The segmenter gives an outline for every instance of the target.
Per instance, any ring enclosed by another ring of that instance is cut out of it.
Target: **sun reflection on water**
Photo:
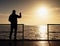
[[[43,39],[47,39],[47,25],[40,25],[39,28],[40,39],[45,40]]]

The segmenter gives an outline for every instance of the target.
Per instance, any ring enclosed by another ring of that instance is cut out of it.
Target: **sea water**
[[[48,27],[47,27],[47,23],[46,25],[38,25],[40,26],[32,25],[24,25],[24,35],[24,39],[31,39],[40,40],[47,40],[48,39],[48,35],[49,35],[49,39],[60,39],[60,32],[59,34],[60,30],[60,25],[49,25],[49,27]],[[8,24],[0,24],[0,39],[9,39],[10,29],[10,25]],[[18,28],[17,31],[17,39],[22,39],[23,39],[22,37],[23,35],[22,31],[23,33],[23,26],[22,25],[18,25],[17,28]],[[14,37],[14,33],[13,31],[12,40]],[[48,28],[50,29],[48,31],[47,28]],[[48,32],[49,31],[49,34]]]

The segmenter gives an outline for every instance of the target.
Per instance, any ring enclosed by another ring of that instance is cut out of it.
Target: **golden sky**
[[[11,14],[13,9],[17,10],[16,11],[16,15],[17,13],[19,16],[20,11],[22,13],[22,17],[23,18],[19,19],[18,20],[19,25],[21,23],[30,25],[34,25],[45,24],[60,24],[60,0],[0,0],[0,24],[9,24],[9,23],[8,19],[10,14]]]

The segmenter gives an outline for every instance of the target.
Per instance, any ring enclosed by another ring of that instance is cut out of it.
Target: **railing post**
[[[49,41],[49,24],[47,24],[47,38]]]
[[[23,41],[24,39],[24,24],[22,24],[22,28],[23,26],[22,31],[23,29],[22,35]]]

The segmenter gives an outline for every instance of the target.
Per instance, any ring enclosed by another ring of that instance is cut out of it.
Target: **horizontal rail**
[[[9,24],[0,24],[1,25],[11,25]],[[19,25],[25,25],[23,24],[16,24]]]
[[[10,31],[0,31],[0,33],[10,33]],[[22,33],[24,31],[17,31],[17,33]]]
[[[60,41],[60,40],[36,40],[34,39],[35,40],[30,39],[32,40],[28,39],[20,39],[15,41]],[[13,41],[15,40],[4,39],[0,39],[0,41]]]
[[[48,32],[51,33],[60,33],[60,32]]]

